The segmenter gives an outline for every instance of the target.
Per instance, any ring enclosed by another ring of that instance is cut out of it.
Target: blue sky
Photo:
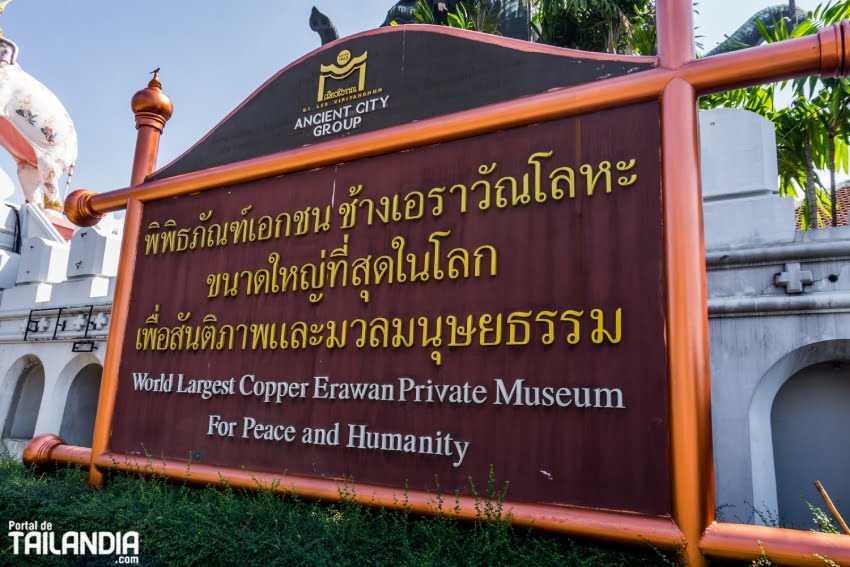
[[[111,0],[14,0],[0,17],[0,28],[20,49],[18,64],[58,95],[76,124],[80,148],[72,189],[84,188],[99,192],[122,188],[129,182],[135,138],[134,120],[128,105],[133,94],[146,85],[151,70],[161,66],[161,80],[176,109],[161,141],[158,167],[166,164],[193,144],[274,73],[320,45],[319,37],[308,28],[308,16],[314,4],[332,17],[343,37],[370,29],[381,24],[393,0],[252,0],[245,2],[214,0],[148,0],[142,3]],[[763,0],[703,0],[695,18],[699,40],[707,51],[759,9],[777,3]],[[0,167],[16,180],[14,162],[2,151]]]

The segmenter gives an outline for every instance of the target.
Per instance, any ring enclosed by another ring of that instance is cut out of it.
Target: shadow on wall
[[[823,483],[842,515],[850,517],[850,437],[847,433],[850,422],[850,363],[837,361],[810,366],[796,373],[783,384],[775,398],[771,414],[771,419],[779,515],[785,526],[801,529],[813,529],[812,515],[806,501],[817,507],[824,508],[824,503],[813,484],[816,479]]]
[[[44,366],[35,356],[25,356],[14,363],[7,373],[2,383],[6,386],[15,380],[15,389],[4,387],[1,391],[12,392],[11,399],[4,404],[0,406],[0,411],[6,410],[2,434],[3,438],[28,440],[33,437],[44,391],[45,379]]]
[[[754,507],[770,516],[778,513],[779,520],[784,526],[808,529],[814,527],[811,522],[812,514],[803,499],[820,508],[825,507],[813,484],[817,480],[822,481],[841,512],[850,513],[850,437],[846,433],[850,416],[850,340],[842,339],[810,344],[786,354],[765,373],[754,392],[749,413],[750,445]],[[756,523],[763,524],[765,519],[756,515]]]
[[[59,435],[67,444],[76,446],[91,447],[100,386],[101,382],[102,368],[100,364],[93,363],[85,366],[77,373],[72,382],[66,398]]]

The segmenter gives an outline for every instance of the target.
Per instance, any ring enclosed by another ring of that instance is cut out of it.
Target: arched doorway
[[[3,437],[9,439],[29,439],[33,437],[44,391],[45,377],[44,367],[36,358],[27,358],[23,363],[11,399],[3,429]]]
[[[778,393],[788,380],[810,367],[825,364],[832,364],[832,361],[850,361],[850,339],[835,339],[804,345],[782,356],[766,371],[755,390],[751,400],[748,421],[750,441],[751,474],[753,494],[752,505],[764,514],[756,514],[752,519],[757,524],[764,524],[766,519],[779,515],[772,418],[773,408]],[[827,489],[832,493],[833,489],[827,484]],[[819,496],[815,501],[821,502]],[[815,480],[827,481],[823,478]]]
[[[822,509],[826,507],[813,484],[817,479],[822,482],[839,509],[845,516],[850,514],[850,436],[846,433],[850,424],[850,362],[827,362],[806,367],[795,374],[784,383],[777,393],[771,411],[771,423],[779,514],[785,526],[803,529],[813,529],[812,515],[805,501]]]
[[[101,365],[92,363],[85,366],[76,374],[68,391],[60,428],[59,435],[67,444],[71,445],[87,447],[91,446],[101,380],[102,370]]]

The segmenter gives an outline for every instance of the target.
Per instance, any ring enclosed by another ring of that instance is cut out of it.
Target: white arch
[[[750,451],[753,488],[753,506],[772,512],[778,512],[778,498],[773,447],[771,421],[771,411],[776,395],[784,383],[798,372],[810,366],[824,362],[850,360],[850,339],[838,339],[808,344],[787,354],[780,359],[763,375],[753,394],[749,410]],[[761,525],[761,519],[756,515],[755,521]]]
[[[8,369],[0,382],[0,433],[5,429],[6,422],[9,416],[9,412],[18,381],[23,375],[26,369],[38,364],[42,364],[40,359],[36,356],[31,354],[27,354],[17,359]],[[44,398],[44,391],[42,394],[42,403]]]
[[[36,435],[44,433],[52,433],[58,435],[65,409],[68,393],[74,379],[82,369],[91,364],[96,364],[102,367],[103,362],[92,353],[82,353],[70,360],[60,372],[49,395],[47,405],[44,405],[36,427]]]

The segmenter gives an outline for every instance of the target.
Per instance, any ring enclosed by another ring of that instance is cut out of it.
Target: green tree
[[[650,0],[532,0],[532,29],[540,42],[561,47],[601,52],[633,54],[654,51],[654,2]],[[652,47],[648,47],[647,33],[651,35]],[[637,39],[644,49],[635,48]]]
[[[812,156],[808,168],[828,169],[830,178],[829,213],[821,216],[819,207],[813,210],[816,188],[814,183],[806,184],[808,226],[825,226],[824,216],[830,219],[833,227],[837,225],[837,207],[835,173],[839,168],[847,172],[848,160],[848,138],[850,122],[850,81],[845,78],[830,78],[818,81],[816,77],[800,79],[793,82],[794,99],[791,106],[796,109],[804,125],[804,152]],[[789,31],[785,25],[774,28],[774,34],[767,34],[765,29],[761,30],[767,41],[777,41],[814,34],[821,28],[830,26],[850,17],[850,0],[820,5],[802,22],[798,23]]]
[[[646,55],[655,53],[654,0],[531,0],[531,29],[538,42],[556,46],[589,51]],[[465,0],[458,4],[455,12],[448,15],[448,26],[488,33],[498,34],[500,1],[495,0]],[[418,0],[416,12],[417,20],[422,23],[434,24],[430,0]]]
[[[651,55],[655,53],[655,0],[530,0],[531,16],[531,29],[536,41],[545,44],[589,51],[630,54]],[[496,0],[465,0],[459,2],[454,13],[448,14],[448,26],[499,35],[500,2]],[[418,0],[415,15],[418,23],[435,24],[429,0]]]
[[[792,96],[790,104],[781,108],[776,107],[776,95],[780,88],[790,87],[787,83],[754,87],[703,97],[700,104],[702,108],[730,107],[751,110],[771,120],[776,128],[781,194],[802,199],[802,228],[813,228],[837,223],[837,201],[835,195],[835,171],[848,172],[848,143],[850,137],[850,82],[847,78],[819,80],[815,77],[794,80],[790,85]],[[828,2],[809,13],[807,18],[789,28],[784,22],[777,22],[770,31],[760,22],[761,34],[768,43],[815,34],[823,27],[830,26],[844,19],[850,18],[850,0],[838,2]],[[830,185],[828,193],[815,170],[827,170],[830,174]]]

